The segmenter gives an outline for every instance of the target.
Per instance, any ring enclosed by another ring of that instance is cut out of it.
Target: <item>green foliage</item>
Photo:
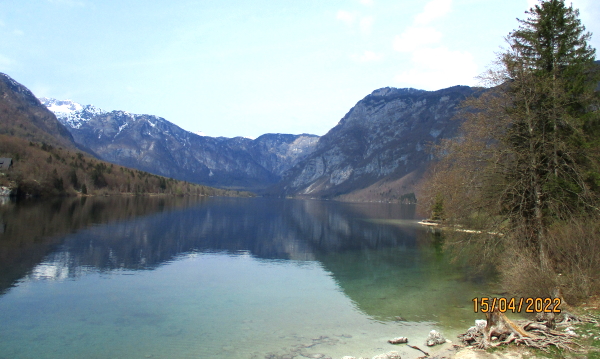
[[[431,211],[431,219],[436,220],[443,220],[444,218],[444,198],[441,194],[437,194]]]
[[[555,219],[564,220],[577,213],[595,208],[595,199],[584,179],[584,172],[598,172],[597,160],[589,155],[589,141],[584,131],[585,123],[595,116],[590,109],[597,98],[594,93],[598,78],[597,67],[594,63],[595,50],[586,44],[592,35],[586,31],[578,18],[578,11],[566,6],[563,0],[548,0],[540,3],[526,13],[530,16],[525,20],[520,20],[521,26],[510,34],[507,40],[510,48],[500,57],[501,73],[495,79],[506,83],[502,90],[507,100],[505,111],[509,118],[509,126],[504,134],[499,138],[504,147],[497,149],[506,153],[501,166],[505,179],[511,186],[501,199],[505,213],[520,225],[529,226],[529,242],[536,246],[546,227]]]
[[[578,12],[562,0],[546,0],[526,12],[529,18],[520,21],[521,26],[507,37],[508,49],[499,55],[496,66],[481,77],[492,87],[465,102],[460,138],[442,141],[436,149],[440,161],[430,170],[425,190],[431,198],[425,198],[434,217],[448,217],[450,224],[481,230],[480,234],[456,231],[447,240],[461,250],[477,248],[479,258],[504,264],[507,289],[522,293],[529,290],[549,295],[558,282],[558,273],[568,273],[574,282],[597,283],[600,275],[596,266],[581,263],[598,256],[595,244],[600,234],[595,232],[591,237],[584,236],[599,218],[600,174],[600,98],[595,90],[600,80],[599,66],[594,63],[595,50],[586,43],[591,38],[578,18]],[[597,292],[599,287],[594,284],[583,289],[573,287],[569,290],[575,296]],[[575,248],[569,245],[577,242],[570,233],[588,241]],[[555,233],[560,223],[561,235]],[[569,257],[564,253],[579,253]]]
[[[400,202],[405,203],[417,203],[417,199],[415,193],[413,192],[409,192],[411,193],[407,193],[400,196]]]
[[[44,142],[43,141],[40,147],[43,151],[49,152],[49,151],[53,150],[53,146],[49,145]]]
[[[57,171],[56,168],[55,168],[52,173],[52,180],[54,188],[60,193],[64,192],[64,185],[62,177],[59,176]]]
[[[106,169],[106,165],[103,163],[97,163],[93,168],[92,173],[91,171],[91,176],[94,186],[98,188],[103,188],[107,186],[107,182],[104,176],[104,172]]]
[[[72,169],[69,175],[69,177],[71,184],[73,187],[74,188],[79,188],[79,180],[77,176],[77,172],[73,169]]]

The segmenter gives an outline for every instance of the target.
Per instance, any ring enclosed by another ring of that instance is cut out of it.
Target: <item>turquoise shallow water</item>
[[[414,222],[414,208],[398,205],[377,204],[359,205],[312,201],[258,199],[216,199],[178,203],[149,199],[126,202],[122,199],[46,204],[6,204],[0,207],[4,229],[0,235],[0,258],[6,259],[0,267],[0,358],[304,358],[318,353],[335,359],[347,355],[370,357],[391,350],[399,350],[404,358],[415,358],[422,354],[404,346],[391,346],[386,340],[398,336],[408,336],[412,344],[422,346],[430,329],[440,330],[451,338],[478,317],[471,310],[471,299],[489,290],[484,280],[472,282],[432,245],[432,236]],[[30,228],[34,216],[42,233]]]

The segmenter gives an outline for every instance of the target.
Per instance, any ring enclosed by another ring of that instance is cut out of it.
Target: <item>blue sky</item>
[[[120,110],[161,116],[187,130],[213,136],[237,136],[256,137],[265,133],[309,133],[323,135],[339,121],[355,103],[376,89],[389,86],[435,90],[455,85],[476,85],[475,76],[483,72],[503,44],[503,38],[518,26],[516,18],[522,18],[535,0],[432,0],[428,1],[384,0],[202,0],[195,1],[119,0],[0,0],[0,70],[28,87],[37,95],[91,104],[106,110]],[[600,3],[596,0],[572,0],[573,6],[580,9],[583,23],[594,34],[591,45],[600,49]]]

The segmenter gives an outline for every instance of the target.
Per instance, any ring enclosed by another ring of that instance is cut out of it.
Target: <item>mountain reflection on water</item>
[[[392,204],[353,204],[308,200],[212,198],[202,199],[178,198],[118,197],[56,200],[47,202],[6,203],[0,207],[0,293],[23,280],[76,278],[90,271],[137,270],[151,270],[191,253],[215,253],[231,255],[250,255],[256,259],[273,260],[317,261],[331,274],[343,292],[365,313],[378,320],[392,320],[395,314],[412,321],[443,320],[437,315],[448,316],[448,322],[463,314],[472,296],[472,287],[463,277],[432,245],[433,236],[415,223],[415,206]]]
[[[57,259],[44,258],[54,251],[69,252],[70,259],[67,264],[57,260],[56,265],[72,269],[72,274],[77,273],[75,269],[80,263],[80,254],[76,249],[62,246],[72,238],[66,235],[91,226],[120,221],[132,220],[138,217],[161,212],[174,208],[184,208],[197,203],[194,199],[183,197],[152,198],[148,197],[91,197],[44,200],[10,200],[4,197],[0,205],[0,294],[4,292],[18,280],[26,275],[43,260],[54,262]],[[98,269],[106,268],[101,265]],[[94,265],[86,263],[81,265]]]

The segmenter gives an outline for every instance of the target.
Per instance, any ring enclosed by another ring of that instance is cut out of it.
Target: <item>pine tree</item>
[[[502,199],[504,213],[522,229],[522,234],[532,246],[537,246],[544,231],[554,220],[563,220],[577,213],[594,208],[594,194],[590,192],[589,179],[591,173],[597,173],[596,161],[589,152],[590,137],[586,135],[585,127],[598,114],[590,110],[596,97],[594,90],[599,76],[594,63],[595,50],[586,43],[591,37],[578,18],[578,11],[565,5],[563,0],[549,0],[540,3],[526,12],[529,16],[526,20],[520,20],[521,26],[507,37],[509,49],[500,56],[501,71],[493,76],[496,81],[502,81],[505,85],[502,90],[509,104],[505,109],[511,124],[501,139],[504,146],[504,175],[508,188]]]
[[[464,120],[458,138],[443,140],[436,148],[439,160],[431,169],[421,191],[431,197],[419,202],[430,202],[430,209],[443,200],[444,213],[450,227],[454,224],[479,231],[455,231],[447,233],[447,242],[461,253],[475,253],[468,261],[496,265],[508,290],[514,290],[522,295],[550,295],[563,278],[569,278],[571,288],[587,295],[593,292],[594,282],[600,291],[597,269],[585,263],[597,263],[597,231],[600,221],[600,97],[596,89],[600,80],[599,65],[594,62],[595,52],[587,43],[591,36],[578,19],[578,11],[565,5],[563,0],[546,0],[526,12],[529,18],[520,21],[521,26],[507,36],[507,49],[499,54],[495,67],[481,77],[490,87],[463,103]],[[577,283],[593,283],[585,288],[579,288]]]

